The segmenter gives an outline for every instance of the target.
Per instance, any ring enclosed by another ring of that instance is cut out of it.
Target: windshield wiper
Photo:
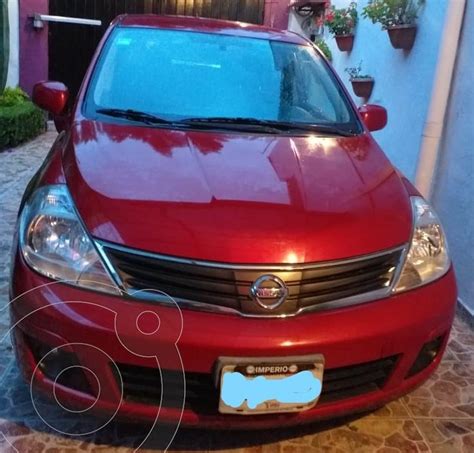
[[[109,116],[127,119],[151,125],[161,124],[182,127],[213,128],[218,127],[235,130],[245,130],[262,132],[276,134],[281,132],[306,131],[331,135],[345,136],[346,137],[355,135],[354,132],[341,129],[334,126],[324,124],[302,123],[297,123],[272,120],[263,120],[255,118],[235,117],[203,117],[189,118],[178,121],[172,121],[164,119],[149,113],[132,109],[104,108],[99,108],[96,112]]]
[[[272,122],[250,118],[228,117],[198,117],[196,118],[189,118],[181,120],[179,124],[185,124],[193,127],[210,128],[218,127],[227,129],[238,130],[245,130],[262,132],[274,134],[278,133],[282,130],[275,126]]]
[[[322,124],[285,122],[274,120],[262,120],[254,118],[228,117],[214,117],[204,118],[191,118],[181,121],[181,123],[191,124],[214,125],[247,126],[254,126],[258,128],[264,128],[279,132],[283,131],[287,132],[296,131],[307,131],[331,135],[346,136],[353,136],[355,133],[351,131],[347,131],[334,126]]]
[[[323,124],[311,123],[288,123],[280,123],[282,127],[286,127],[290,130],[299,130],[308,131],[316,133],[321,133],[327,135],[333,135],[345,137],[349,137],[353,136],[357,134],[354,130],[345,130],[335,126]]]
[[[105,108],[97,109],[97,113],[103,114],[108,116],[127,119],[134,121],[140,122],[151,125],[156,124],[175,124],[174,122],[164,119],[149,113],[131,109]]]

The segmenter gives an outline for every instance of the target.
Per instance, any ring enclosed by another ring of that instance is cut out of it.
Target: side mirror
[[[383,107],[376,105],[371,104],[367,104],[359,107],[359,112],[365,124],[370,131],[375,131],[383,129],[387,125],[388,117],[387,110]]]
[[[62,82],[48,81],[38,82],[34,87],[32,99],[35,104],[42,109],[50,113],[54,116],[59,116],[65,109],[69,96],[69,92],[66,86]]]

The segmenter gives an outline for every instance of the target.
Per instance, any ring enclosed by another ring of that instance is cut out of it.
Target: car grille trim
[[[362,303],[386,297],[391,294],[392,287],[401,267],[406,251],[406,247],[400,247],[375,254],[343,260],[326,262],[289,265],[235,265],[178,258],[127,248],[119,245],[96,240],[98,247],[107,267],[125,294],[132,298],[168,305],[178,305],[184,308],[253,317],[287,317],[311,311],[323,310]],[[289,295],[279,311],[271,311],[254,307],[255,303],[249,297],[250,286],[259,276],[270,273],[279,276],[289,288]]]

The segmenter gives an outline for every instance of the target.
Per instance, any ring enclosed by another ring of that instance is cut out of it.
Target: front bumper
[[[144,420],[156,420],[158,405],[146,400],[146,391],[141,401],[122,395],[120,381],[111,362],[138,370],[157,368],[157,359],[162,370],[178,370],[182,361],[185,372],[190,375],[208,376],[211,383],[218,357],[278,357],[323,354],[327,371],[392,358],[394,363],[382,385],[357,395],[320,403],[308,411],[288,414],[243,416],[219,414],[215,406],[203,412],[187,405],[182,414],[181,424],[189,426],[224,428],[258,428],[305,423],[324,418],[330,418],[378,407],[404,394],[427,379],[439,363],[447,341],[454,316],[456,301],[456,285],[453,270],[439,280],[427,286],[386,299],[360,305],[283,319],[260,319],[200,312],[160,306],[97,293],[50,281],[31,270],[17,253],[12,276],[10,309],[15,350],[24,377],[30,382],[35,369],[34,386],[53,397],[74,408],[91,408],[94,412]],[[33,345],[37,342],[50,348],[59,347],[77,359],[78,364],[93,372],[85,375],[91,390],[87,392],[56,384],[37,366],[39,358]],[[441,341],[438,354],[422,371],[407,377],[425,344],[436,339]],[[159,421],[176,422],[181,416],[181,409],[164,405],[159,412]],[[216,397],[218,390],[210,387],[209,401]],[[100,398],[95,398],[100,385]]]

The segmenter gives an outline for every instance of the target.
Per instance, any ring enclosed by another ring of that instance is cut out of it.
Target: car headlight
[[[394,291],[399,292],[407,290],[429,283],[443,276],[450,269],[450,262],[446,240],[444,232],[438,217],[429,204],[421,197],[412,197],[411,201],[413,212],[414,222],[414,226],[412,238],[409,250],[400,276],[398,282],[395,287]]]
[[[65,185],[50,185],[38,188],[26,202],[20,215],[19,222],[19,237],[20,249],[26,262],[37,272],[50,278],[83,287],[115,294],[120,294],[120,290],[108,274],[94,245],[86,231],[76,211],[71,197]]]

